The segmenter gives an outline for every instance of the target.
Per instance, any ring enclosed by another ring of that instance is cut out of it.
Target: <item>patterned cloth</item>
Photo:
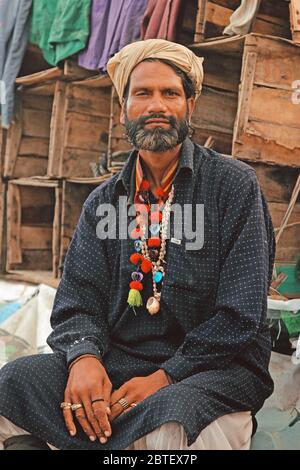
[[[154,316],[149,316],[144,302],[151,294],[152,282],[146,282],[142,294],[144,305],[136,310],[137,317],[127,303],[128,286],[132,269],[129,257],[135,247],[132,239],[100,240],[95,234],[99,219],[96,215],[98,204],[113,203],[119,212],[119,196],[129,194],[132,169],[135,164],[136,152],[132,153],[122,171],[93,191],[85,203],[80,220],[67,255],[62,279],[57,292],[52,315],[53,331],[48,340],[55,353],[51,355],[37,355],[19,359],[3,367],[0,372],[0,414],[19,426],[57,447],[65,449],[122,449],[159,426],[172,420],[183,424],[190,445],[194,442],[201,431],[217,418],[229,413],[249,410],[255,415],[274,388],[268,369],[271,348],[269,331],[266,323],[267,295],[273,268],[275,245],[272,222],[254,171],[246,164],[197,145],[186,139],[182,147],[178,171],[174,181],[175,193],[174,203],[204,204],[204,246],[198,250],[186,250],[188,239],[183,238],[180,244],[169,241],[167,251],[167,267],[163,285],[160,312]],[[85,353],[100,355],[115,389],[132,377],[148,375],[161,368],[178,382],[163,388],[117,418],[113,424],[113,434],[106,444],[93,443],[80,431],[73,439],[67,432],[59,405],[63,398],[67,377],[67,366],[72,360]]]

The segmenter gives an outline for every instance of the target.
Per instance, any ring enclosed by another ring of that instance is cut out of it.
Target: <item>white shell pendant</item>
[[[158,313],[160,309],[160,302],[154,297],[150,297],[147,302],[146,307],[150,315],[154,315]]]

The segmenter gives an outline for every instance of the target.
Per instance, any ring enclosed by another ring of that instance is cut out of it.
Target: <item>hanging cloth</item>
[[[91,33],[87,49],[80,54],[78,63],[81,66],[91,70],[100,70],[106,73],[106,64],[111,57],[125,46],[140,39],[140,31],[142,19],[146,9],[147,4],[147,0],[112,0],[93,0],[92,5]]]
[[[80,51],[86,47],[90,32],[90,20],[91,0],[33,0],[33,6],[31,18],[30,37],[30,42],[37,45],[42,49],[45,60],[52,65],[56,65],[61,61]]]
[[[15,80],[20,70],[27,46],[29,17],[32,0],[1,0],[0,3],[0,105],[1,125],[7,129],[12,122],[14,113],[14,102]]]
[[[252,25],[255,20],[258,11],[260,6],[261,0],[242,0],[240,7],[231,15],[230,20],[230,24],[224,29],[223,34],[231,36],[238,35],[243,35],[249,33],[251,30]]]
[[[183,4],[183,0],[162,0],[158,1],[154,0],[148,0],[148,4],[142,24],[142,39],[153,39],[157,38],[164,39],[171,41],[176,41],[177,37],[177,26]]]

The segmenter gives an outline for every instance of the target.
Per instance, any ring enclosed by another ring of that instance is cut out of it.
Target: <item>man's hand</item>
[[[108,420],[112,421],[123,412],[126,411],[118,402],[121,398],[125,398],[125,399],[130,406],[132,403],[136,404],[149,396],[153,394],[163,387],[170,385],[165,372],[161,369],[148,376],[144,377],[136,377],[126,382],[117,390],[112,393],[111,398],[111,414]]]
[[[111,397],[112,385],[104,367],[97,358],[93,357],[83,357],[72,366],[65,391],[64,402],[75,404],[82,404],[83,406],[74,412],[83,430],[92,441],[95,441],[97,436],[101,443],[107,442],[107,437],[111,436],[111,428],[108,416],[110,412],[109,406]],[[71,409],[63,409],[64,418],[67,428],[73,437],[76,433],[76,429]],[[92,403],[93,399],[97,401]]]

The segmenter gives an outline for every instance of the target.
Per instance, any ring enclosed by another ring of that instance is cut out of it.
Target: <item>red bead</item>
[[[141,254],[137,253],[133,253],[130,257],[130,262],[135,265],[143,261],[143,256]]]
[[[141,184],[140,186],[140,190],[145,191],[146,191],[150,188],[150,184],[148,180],[144,179]]]
[[[152,263],[148,259],[144,259],[141,265],[141,268],[142,272],[146,274],[147,273],[151,271],[152,267]]]
[[[152,237],[148,239],[148,247],[151,248],[159,247],[161,243],[161,241],[159,237]]]
[[[142,233],[141,229],[137,227],[138,228],[136,228],[132,230],[130,235],[132,239],[137,239],[141,237]]]
[[[154,223],[159,223],[162,219],[162,212],[156,211],[155,212],[151,212],[150,217],[150,219],[151,223],[156,224]]]
[[[160,187],[159,187],[154,190],[156,191],[154,191],[156,196],[159,197],[164,197],[165,195],[164,190]]]
[[[129,285],[130,287],[130,289],[134,289],[139,291],[143,290],[143,286],[141,282],[137,281],[131,281]]]

